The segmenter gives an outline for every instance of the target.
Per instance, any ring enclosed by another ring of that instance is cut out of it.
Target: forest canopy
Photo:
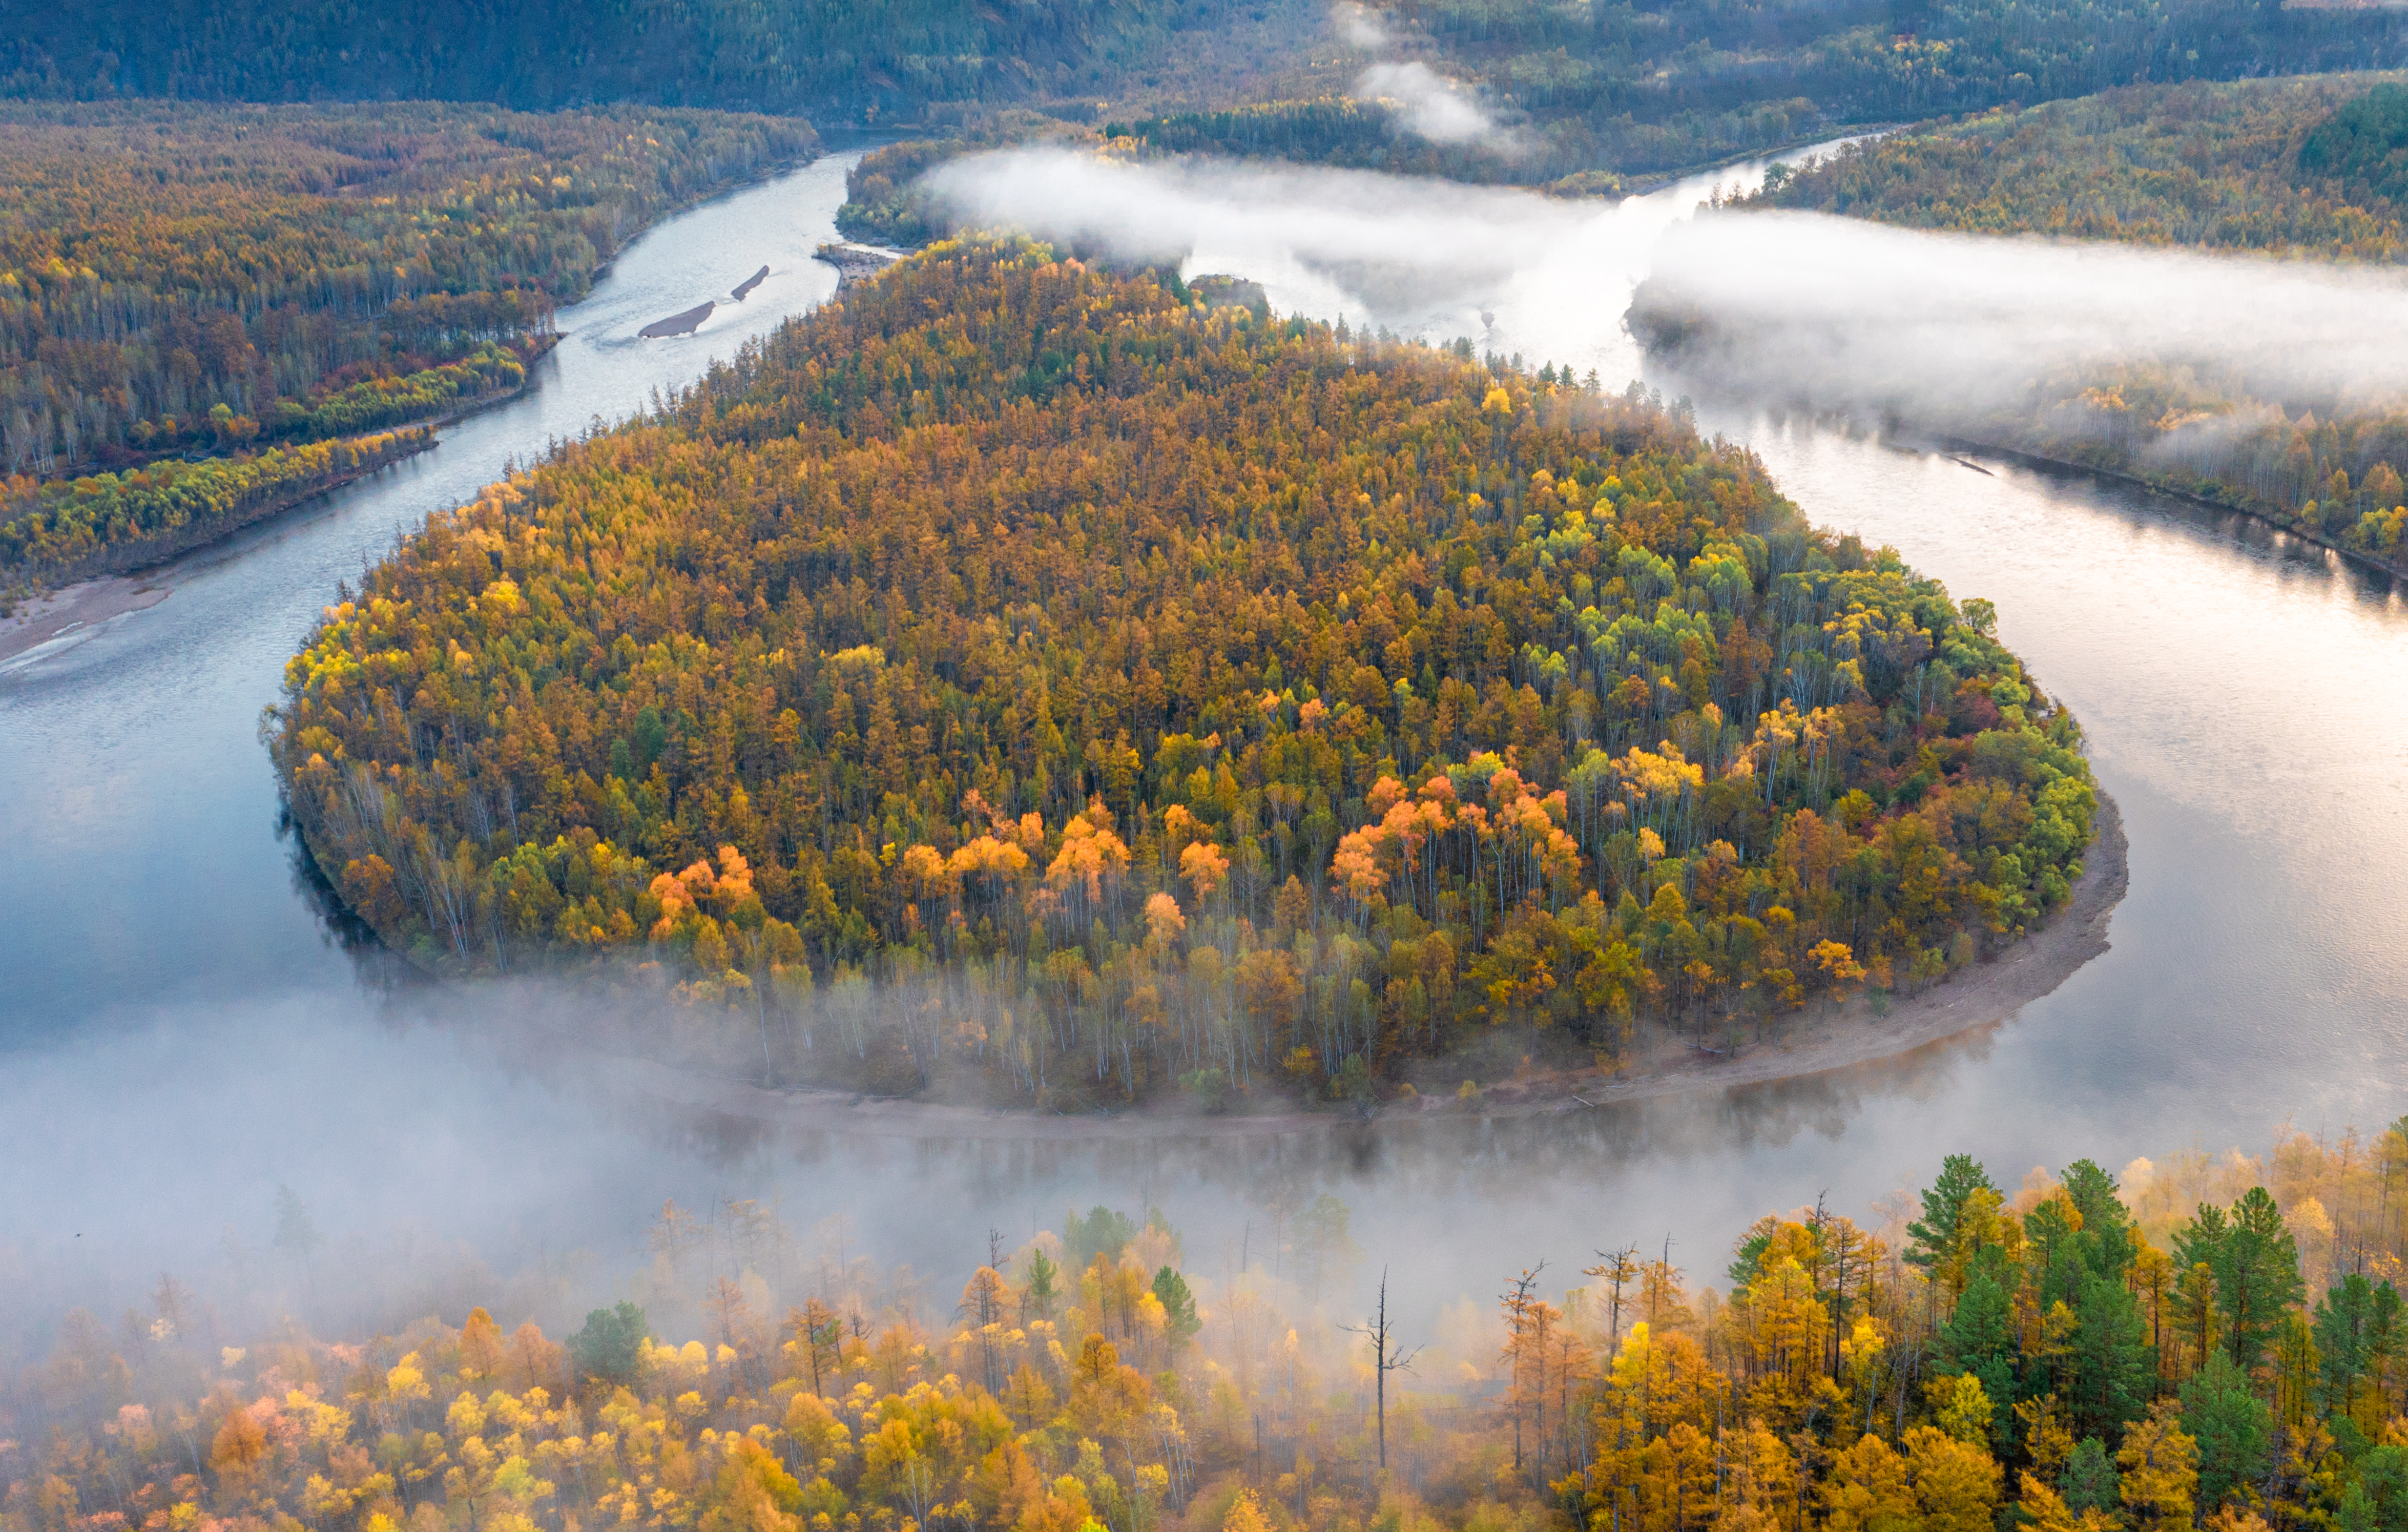
[[[1175,279],[1095,270],[1026,246],[946,244],[781,330],[655,417],[571,446],[425,529],[339,601],[289,668],[273,748],[319,866],[389,944],[443,968],[593,961],[752,1024],[776,1072],[930,1077],[966,1063],[1023,1094],[1142,1095],[1192,1077],[1239,1088],[1284,1080],[1359,1096],[1398,1063],[1506,1022],[1554,1028],[1610,1059],[1639,1015],[1768,1023],[1813,999],[1930,984],[2068,897],[2096,801],[2075,726],[1992,637],[1993,614],[1856,542],[1811,529],[1751,458],[1638,395],[1603,397],[1565,375],[1185,301]],[[874,981],[933,998],[884,1014]]]
[[[1588,170],[1657,175],[1806,140],[1843,124],[1888,122],[2084,94],[2121,84],[2408,64],[2408,31],[2392,7],[2278,5],[2267,0],[1846,0],[1811,6],[1705,0],[1569,6],[1555,0],[1377,0],[1366,9],[1399,51],[1468,86],[1508,128],[1512,145],[1431,145],[1405,130],[1382,104],[1322,98],[1345,83],[1299,15],[1271,18],[1282,41],[1236,42],[1282,7],[1218,0],[1078,0],[1003,7],[961,0],[621,0],[566,10],[522,0],[448,0],[384,11],[272,0],[238,7],[93,0],[19,12],[0,42],[0,93],[26,97],[283,101],[426,99],[495,102],[524,111],[631,101],[927,127],[1000,107],[1027,106],[1082,121],[1105,99],[1166,114],[1140,123],[1140,136],[1214,142],[1225,150],[1537,184]]]
[[[2132,88],[2029,108],[1984,113],[1858,144],[1799,168],[1755,199],[1768,206],[1825,211],[1908,226],[1986,233],[2027,233],[2396,264],[2407,256],[2408,92],[2390,76],[2332,75],[2306,79]]]
[[[1574,1275],[1510,1253],[1393,1250],[1337,1196],[1286,1177],[1265,1188],[1244,1248],[1213,1262],[1157,1208],[1073,1210],[1021,1244],[958,1230],[953,1260],[931,1274],[875,1264],[841,1218],[802,1230],[754,1200],[661,1209],[617,1300],[578,1301],[580,1260],[505,1282],[477,1263],[391,1316],[352,1308],[342,1265],[289,1188],[280,1196],[274,1253],[249,1263],[256,1281],[357,1317],[323,1339],[287,1305],[272,1325],[235,1327],[210,1297],[166,1273],[115,1324],[70,1311],[44,1356],[0,1378],[0,1532],[170,1532],[177,1527],[310,1525],[323,1532],[699,1527],[704,1532],[1562,1532],[1576,1527],[1700,1532],[2394,1532],[2408,1522],[2408,1363],[2396,1276],[2407,1249],[2408,1140],[2401,1123],[2370,1138],[2286,1136],[2265,1159],[2193,1153],[2110,1172],[2086,1158],[2007,1186],[1962,1153],[1865,1224],[1815,1202],[1757,1218],[1694,1275],[1613,1229],[1548,1230],[1553,1243],[1604,1244]]]
[[[383,10],[276,0],[230,7],[194,0],[88,0],[81,4],[16,10],[0,46],[0,93],[73,99],[149,96],[209,101],[438,100],[489,102],[537,112],[617,102],[872,120],[910,114],[926,105],[1090,93],[1097,77],[1163,46],[1173,28],[1212,23],[1224,8],[1199,0],[1059,0],[1054,4],[991,7],[966,0],[621,0],[566,7],[532,0],[438,0]]]
[[[694,112],[572,112],[543,116],[436,105],[325,107],[213,107],[149,103],[91,107],[15,107],[0,112],[0,167],[15,195],[0,233],[0,384],[8,472],[49,473],[138,451],[226,447],[257,437],[358,429],[368,412],[344,391],[382,386],[548,327],[552,306],[581,296],[596,268],[627,238],[666,209],[816,151],[808,124]]]

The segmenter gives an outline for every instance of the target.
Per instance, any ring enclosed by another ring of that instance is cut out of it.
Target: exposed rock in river
[[[769,273],[770,267],[765,264],[760,269],[732,290],[734,298],[738,301],[744,300],[766,278]]]
[[[646,325],[638,333],[640,337],[651,338],[692,334],[716,308],[715,302],[707,300],[699,306]]]

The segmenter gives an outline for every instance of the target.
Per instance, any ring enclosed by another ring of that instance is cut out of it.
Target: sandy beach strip
[[[173,589],[153,578],[138,575],[101,577],[80,581],[21,603],[13,615],[0,619],[0,662],[36,647],[75,628],[93,626],[117,616],[148,609],[166,599]]]

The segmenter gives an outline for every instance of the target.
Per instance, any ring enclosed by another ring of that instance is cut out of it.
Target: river
[[[1944,1152],[1976,1153],[2009,1184],[2034,1165],[2264,1144],[2275,1124],[2379,1126],[2408,1109],[2408,917],[2398,895],[2408,835],[2408,607],[2395,589],[2245,521],[2113,484],[1900,447],[1708,401],[1700,423],[1751,445],[1815,521],[1897,546],[1914,565],[2000,607],[2003,637],[2085,723],[2100,780],[2124,808],[2132,888],[2113,920],[2111,951],[2006,1023],[1872,1067],[1564,1116],[1241,1141],[1057,1144],[840,1140],[684,1116],[595,1091],[574,1051],[493,1040],[490,992],[388,986],[389,966],[349,945],[297,867],[255,728],[285,660],[333,591],[406,529],[559,437],[624,414],[835,286],[810,256],[843,193],[841,156],[679,215],[621,254],[522,399],[448,429],[438,450],[160,572],[168,599],[19,657],[0,672],[0,1351],[75,1299],[111,1313],[168,1267],[227,1292],[273,1290],[274,1190],[292,1185],[357,1274],[353,1299],[326,1324],[420,1312],[476,1290],[477,1272],[528,1272],[580,1298],[641,1260],[644,1224],[660,1204],[758,1197],[796,1229],[848,1219],[852,1246],[959,1279],[995,1225],[1018,1239],[1073,1202],[1165,1208],[1208,1275],[1266,1242],[1274,1202],[1335,1191],[1371,1268],[1393,1260],[1420,1314],[1541,1258],[1575,1271],[1596,1247],[1636,1239],[1712,1278],[1734,1233],[1760,1212],[1827,1197],[1842,1211],[1928,1181]],[[1535,262],[1469,315],[1421,314],[1414,324],[1627,378],[1639,364],[1615,322],[1650,231],[1758,165],[1625,204],[1581,259]],[[638,343],[635,328],[725,289],[766,261],[769,281],[689,338]]]

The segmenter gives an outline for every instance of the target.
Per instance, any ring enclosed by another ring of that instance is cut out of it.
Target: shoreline
[[[2083,463],[2017,448],[1938,432],[1931,439],[1944,449],[1987,454],[2029,466],[2086,476],[2132,485],[2151,493],[2207,508],[2249,518],[2286,537],[2295,537],[2337,555],[2344,561],[2395,580],[2408,580],[2408,571],[2367,551],[2342,546],[2320,533],[2277,518],[2271,512],[2182,490],[2129,471]]]
[[[1471,1102],[1424,1095],[1362,1111],[1289,1110],[1254,1114],[1205,1114],[1193,1109],[1043,1117],[1026,1109],[962,1106],[819,1088],[774,1089],[649,1059],[593,1051],[594,1061],[613,1084],[669,1104],[788,1128],[905,1140],[1094,1141],[1274,1137],[1354,1128],[1523,1118],[1831,1073],[1895,1056],[2000,1024],[2053,992],[2092,959],[2109,951],[2109,918],[2129,889],[2128,846],[2118,806],[2100,791],[2085,871],[2065,909],[1991,961],[1977,964],[1913,996],[1893,999],[1887,1016],[1875,1018],[1861,997],[1820,1017],[1798,1017],[1781,1036],[1717,1056],[1669,1032],[1654,1038],[1631,1069],[1568,1072],[1499,1081]]]
[[[274,519],[438,445],[435,431],[449,420],[434,418],[401,428],[422,431],[421,440],[378,462],[336,475],[288,495],[265,502],[251,514],[208,528],[205,536],[127,547],[125,567],[87,572],[64,584],[41,589],[24,602],[44,610],[0,618],[0,661],[10,659],[77,626],[155,606],[172,594],[172,586],[145,584],[145,577],[160,576],[187,554],[216,546],[235,534]],[[494,396],[472,408],[488,408],[523,392],[523,386],[509,394]],[[137,589],[152,598],[134,602],[128,594]]]
[[[813,252],[812,259],[838,270],[839,294],[844,288],[875,277],[912,252],[866,245],[853,240],[822,242]]]
[[[531,366],[556,348],[562,332],[552,332],[529,360],[529,377],[515,387],[458,403],[439,413],[386,429],[422,433],[418,442],[375,464],[350,470],[258,508],[255,513],[208,530],[208,536],[190,541],[169,539],[127,552],[135,559],[127,567],[85,573],[60,585],[42,587],[22,601],[16,614],[0,618],[0,662],[8,661],[79,625],[90,625],[157,605],[171,595],[173,586],[148,582],[189,554],[215,546],[237,533],[275,519],[440,445],[437,433],[444,427],[522,398],[535,384]]]
[[[172,594],[172,587],[149,582],[136,574],[93,576],[24,600],[16,614],[0,618],[0,662],[6,662],[81,626],[95,626],[108,619],[154,607]]]

